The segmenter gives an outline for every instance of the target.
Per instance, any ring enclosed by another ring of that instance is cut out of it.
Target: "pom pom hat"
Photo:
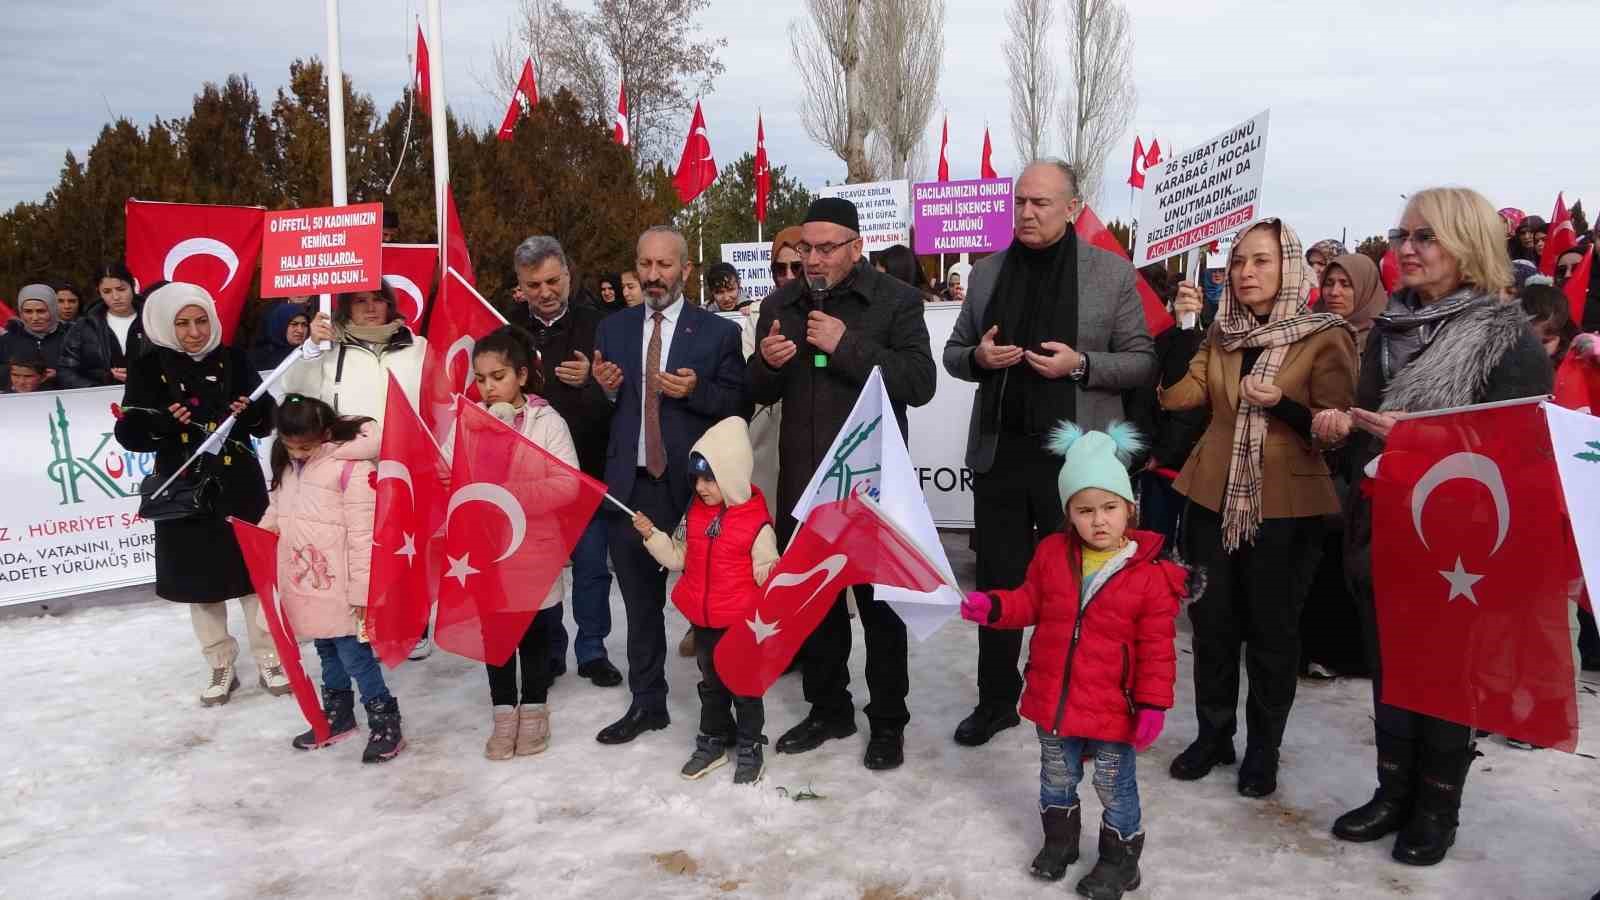
[[[1113,422],[1103,431],[1085,432],[1071,421],[1064,421],[1047,436],[1046,448],[1065,459],[1058,477],[1058,494],[1064,509],[1074,495],[1087,488],[1099,488],[1134,503],[1134,493],[1127,468],[1136,454],[1145,448],[1145,442],[1135,427],[1128,422]]]

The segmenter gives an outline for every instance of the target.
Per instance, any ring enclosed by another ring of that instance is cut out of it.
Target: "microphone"
[[[825,312],[825,302],[829,293],[827,282],[825,276],[819,275],[808,277],[807,282],[809,290],[811,308],[818,312]],[[813,355],[813,368],[826,368],[829,356],[818,349]]]

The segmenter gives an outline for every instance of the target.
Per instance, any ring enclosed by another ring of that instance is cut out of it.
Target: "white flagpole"
[[[446,198],[449,185],[448,140],[446,120],[446,99],[444,75],[445,66],[443,53],[441,0],[427,0],[429,59],[429,86],[431,117],[432,152],[435,182],[435,207],[440,256],[440,285],[445,281],[444,261],[447,253],[446,228]]]
[[[332,205],[337,207],[347,205],[347,159],[345,141],[345,118],[340,40],[340,17],[338,0],[325,0],[328,49],[326,67],[330,138]],[[319,309],[323,315],[332,316],[332,294],[325,293],[320,296]],[[329,350],[329,342],[320,342],[321,350]]]

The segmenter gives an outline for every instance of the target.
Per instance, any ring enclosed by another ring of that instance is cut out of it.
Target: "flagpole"
[[[331,167],[332,206],[339,207],[347,204],[347,158],[345,142],[345,118],[340,40],[340,17],[338,0],[325,0],[327,35],[327,60],[326,64]],[[332,317],[332,294],[324,293],[320,295],[319,310],[323,315]],[[322,350],[330,349],[330,342],[319,342]]]
[[[433,165],[435,182],[435,206],[439,252],[439,285],[446,283],[445,262],[447,251],[446,216],[446,199],[449,186],[448,140],[444,75],[445,68],[443,50],[441,0],[427,0],[429,58],[429,85]]]

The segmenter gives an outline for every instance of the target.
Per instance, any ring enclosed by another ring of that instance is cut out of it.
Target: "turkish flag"
[[[854,492],[843,499],[814,506],[770,574],[756,608],[742,626],[731,627],[718,644],[714,657],[716,669],[727,687],[737,696],[759,697],[779,678],[846,585],[869,583],[898,587],[924,593],[937,591],[945,582],[936,564],[868,498]]]
[[[444,555],[447,567],[440,582],[435,642],[453,653],[501,666],[512,656],[545,597],[561,576],[577,543],[605,493],[605,486],[554,456],[476,404],[460,399],[456,409],[450,492],[445,511]]]
[[[17,317],[15,312],[5,301],[0,301],[0,328],[2,328],[10,321]]]
[[[1373,574],[1382,657],[1382,702],[1544,746],[1575,750],[1578,724],[1568,613],[1568,586],[1578,572],[1558,498],[1560,484],[1549,432],[1537,399],[1402,419],[1389,435],[1372,491]]]
[[[681,203],[686,204],[690,203],[715,181],[717,169],[707,132],[701,104],[697,101],[687,138],[673,182]]]
[[[619,96],[613,136],[615,143],[624,146],[631,144],[625,84],[619,84]]]
[[[497,134],[499,141],[509,141],[513,139],[516,125],[522,115],[532,110],[538,103],[538,92],[531,57],[526,62],[511,98],[505,116]]]
[[[1396,250],[1391,246],[1381,258],[1379,263],[1380,279],[1386,293],[1393,294],[1398,287],[1400,280],[1400,272]]]
[[[1136,289],[1139,295],[1149,333],[1154,338],[1174,326],[1174,320],[1164,303],[1139,273],[1135,269],[1134,274]],[[1122,246],[1091,209],[1085,204],[1076,221],[1075,228],[1078,239],[1086,241],[1093,246],[1115,253],[1125,259],[1130,258]]]
[[[947,157],[948,137],[948,114],[944,119],[937,173],[937,181],[944,182],[949,180],[949,165]]]
[[[1571,273],[1562,288],[1569,302],[1569,312],[1572,323],[1582,324],[1584,315],[1588,290],[1591,278],[1595,248],[1591,245],[1584,253],[1581,260]]]
[[[1162,160],[1161,151],[1158,138],[1148,148],[1144,162],[1146,171],[1150,168],[1159,164]]]
[[[157,281],[181,281],[198,285],[210,293],[216,305],[224,344],[230,344],[254,279],[261,250],[265,211],[263,207],[151,202],[129,198],[126,202],[126,263],[144,290]]]
[[[438,270],[438,244],[389,244],[382,246],[382,281],[394,293],[398,309],[405,317],[407,326],[415,333],[421,332]]]
[[[329,722],[321,707],[316,690],[303,669],[299,645],[287,616],[282,615],[277,602],[277,555],[278,535],[230,515],[229,521],[260,601],[260,607],[295,698],[318,743],[326,742],[330,734]]]
[[[436,440],[443,444],[451,428],[457,397],[463,395],[475,401],[479,395],[473,379],[472,356],[476,341],[508,323],[455,269],[450,269],[440,292],[440,301],[431,318],[421,377],[419,413]]]
[[[980,177],[987,179],[993,179],[998,177],[992,165],[992,145],[989,130],[986,124],[980,164]]]
[[[1600,410],[1600,367],[1585,359],[1576,350],[1570,350],[1556,370],[1553,393],[1554,401],[1559,406],[1576,411],[1590,413]]]
[[[453,188],[446,187],[446,221],[444,241],[445,256],[444,269],[454,269],[459,272],[468,285],[475,286],[476,282],[471,259],[453,195]]]
[[[1141,189],[1145,187],[1146,152],[1142,142],[1142,138],[1136,135],[1135,142],[1132,153],[1128,183],[1133,189]]]
[[[770,192],[770,166],[764,142],[764,125],[758,112],[758,129],[754,165],[755,195],[755,217],[758,222],[765,223],[767,216],[767,209]]]
[[[415,70],[416,88],[416,93],[424,111],[431,113],[429,54],[422,27],[419,22],[417,29]]]
[[[1560,256],[1576,245],[1577,239],[1570,212],[1564,202],[1564,193],[1558,193],[1558,198],[1550,221],[1548,234],[1540,259],[1539,268],[1541,273],[1548,276],[1554,276],[1556,264]]]
[[[369,581],[367,624],[372,649],[391,670],[404,662],[426,625],[437,585],[437,571],[430,577],[429,548],[444,519],[450,473],[440,449],[390,373],[381,446],[377,468],[375,519]]]

